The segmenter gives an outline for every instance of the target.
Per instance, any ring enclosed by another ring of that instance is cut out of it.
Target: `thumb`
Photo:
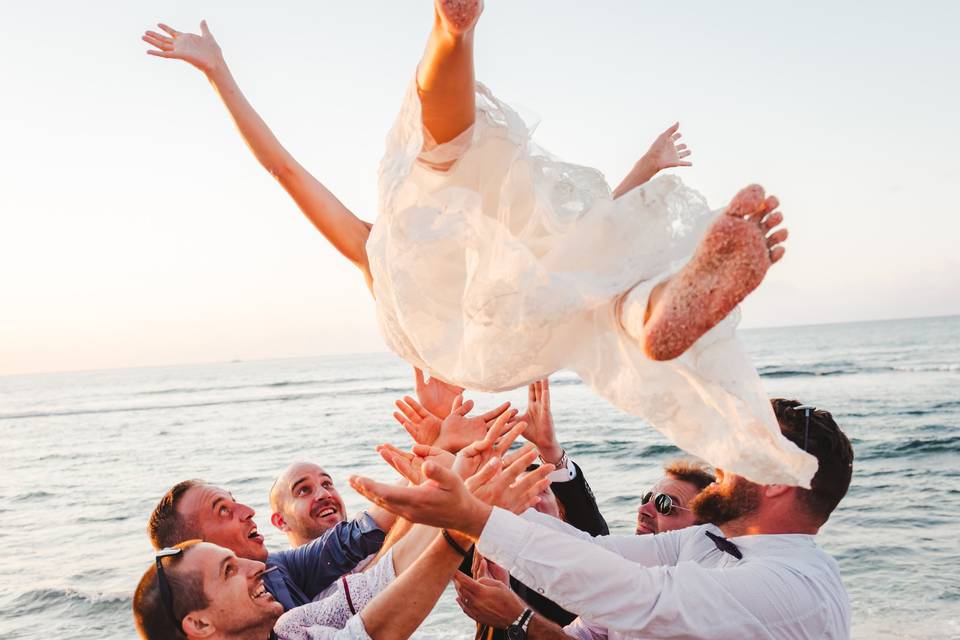
[[[202,35],[207,36],[211,35],[206,20],[201,20],[200,27]]]
[[[500,588],[504,586],[502,582],[489,577],[483,576],[476,581],[483,586],[487,587]]]
[[[457,484],[461,483],[459,477],[452,471],[442,466],[431,461],[427,461],[422,466],[422,472],[425,477],[435,482],[440,488],[450,491],[456,488]]]

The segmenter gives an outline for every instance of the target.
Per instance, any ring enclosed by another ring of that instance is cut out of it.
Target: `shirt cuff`
[[[546,476],[550,483],[557,483],[568,482],[576,478],[576,468],[571,458],[568,458],[566,467],[557,469]]]
[[[526,542],[531,533],[532,525],[514,514],[498,507],[494,507],[477,543],[477,551],[485,557],[506,568],[512,566]]]

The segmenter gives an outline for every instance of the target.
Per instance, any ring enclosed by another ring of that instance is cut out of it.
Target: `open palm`
[[[141,39],[156,48],[147,51],[148,54],[160,57],[183,60],[206,73],[212,71],[222,60],[222,54],[219,46],[212,34],[209,30],[205,21],[200,22],[201,35],[180,32],[162,23],[157,25],[167,36],[153,31],[147,31]]]
[[[686,144],[678,143],[682,135],[679,131],[679,123],[675,123],[657,137],[645,155],[650,159],[657,171],[667,168],[686,166],[692,166],[691,162],[683,160],[692,154]]]

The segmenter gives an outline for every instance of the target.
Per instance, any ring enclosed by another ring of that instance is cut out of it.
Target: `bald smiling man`
[[[340,495],[335,487],[332,477],[321,466],[308,462],[296,462],[287,467],[277,478],[270,491],[271,523],[285,533],[292,547],[299,547],[319,537],[326,531],[347,519],[346,508]]]

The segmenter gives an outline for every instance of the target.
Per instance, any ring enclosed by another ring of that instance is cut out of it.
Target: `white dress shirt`
[[[723,535],[718,528],[710,524],[656,535],[605,536],[594,538],[558,520],[529,510],[521,517],[495,507],[478,543],[477,551],[506,569],[511,575],[584,619],[569,626],[568,634],[583,639],[612,638],[793,639],[841,639],[849,637],[849,601],[834,560],[815,545],[812,535],[745,535],[731,539],[742,551],[742,560],[719,550],[705,532]]]

